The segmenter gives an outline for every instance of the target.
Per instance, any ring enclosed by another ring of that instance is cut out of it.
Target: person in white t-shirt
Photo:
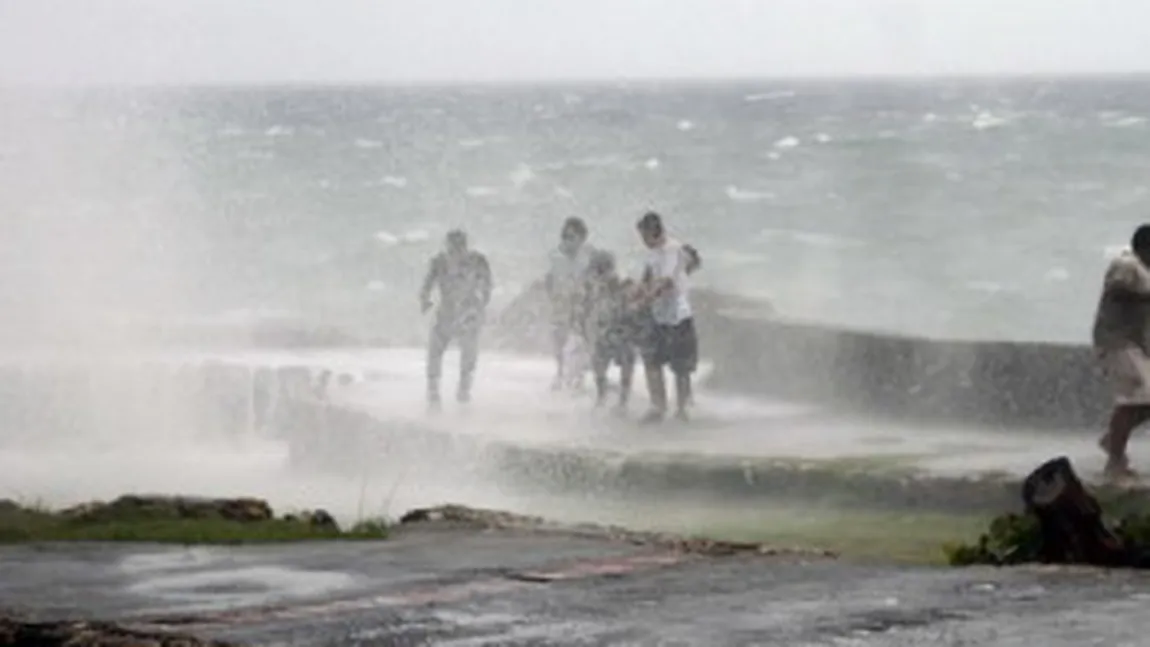
[[[651,322],[641,347],[652,407],[643,420],[647,422],[660,422],[667,413],[667,398],[663,367],[668,364],[675,378],[676,394],[676,417],[682,420],[688,419],[687,408],[692,399],[691,377],[697,366],[698,344],[689,295],[688,275],[698,266],[698,255],[678,241],[668,237],[662,219],[657,213],[648,212],[637,222],[637,229],[646,247],[650,250],[639,288],[638,299],[649,305]]]
[[[575,386],[582,381],[584,372],[565,365],[568,346],[577,328],[577,321],[582,301],[582,293],[594,248],[587,243],[588,229],[584,221],[576,216],[566,219],[561,230],[560,245],[549,254],[549,269],[545,279],[545,285],[551,308],[551,317],[553,350],[556,362],[556,374],[552,389],[559,390],[566,384]]]

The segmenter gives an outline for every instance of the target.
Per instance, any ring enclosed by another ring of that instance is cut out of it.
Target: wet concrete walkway
[[[84,616],[264,645],[614,645],[631,644],[726,645],[1139,645],[1150,628],[1150,577],[1141,573],[1038,569],[951,569],[879,566],[813,557],[757,555],[710,557],[598,539],[517,533],[512,531],[411,530],[388,542],[315,544],[266,548],[159,548],[142,546],[78,545],[0,549],[0,606],[45,619]]]

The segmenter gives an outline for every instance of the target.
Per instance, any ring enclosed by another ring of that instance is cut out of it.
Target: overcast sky
[[[1150,0],[624,0],[0,0],[0,83],[191,83],[411,81],[677,77],[765,77],[803,75],[1122,72],[1150,70]]]

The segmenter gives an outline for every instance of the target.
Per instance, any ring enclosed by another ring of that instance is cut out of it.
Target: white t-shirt
[[[673,280],[673,288],[655,299],[652,305],[652,314],[656,323],[663,325],[675,325],[692,316],[692,310],[689,299],[689,284],[686,270],[689,258],[682,245],[677,240],[667,239],[661,247],[650,250],[646,266],[654,280],[669,278]]]

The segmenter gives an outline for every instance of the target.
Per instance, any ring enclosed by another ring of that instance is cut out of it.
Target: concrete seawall
[[[1017,426],[1057,429],[1097,428],[1105,418],[1111,397],[1087,346],[1032,342],[950,341],[857,331],[778,318],[768,304],[700,289],[694,296],[701,354],[715,363],[708,386],[729,391],[815,403],[825,406],[921,421],[958,421],[990,426]],[[534,352],[548,352],[546,302],[537,285],[517,298],[493,321],[492,344],[498,347]]]

